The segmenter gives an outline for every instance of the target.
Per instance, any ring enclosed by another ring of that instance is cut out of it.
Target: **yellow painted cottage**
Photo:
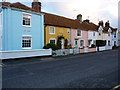
[[[79,23],[78,21],[71,19],[66,18],[61,16],[54,15],[52,14],[45,13],[44,12],[45,16],[44,20],[45,18],[44,23],[45,23],[44,26],[44,33],[45,39],[44,41],[46,46],[48,43],[52,43],[57,44],[59,42],[58,39],[61,38],[61,49],[64,49],[65,47],[65,41],[66,39],[69,46],[70,44],[70,35],[71,37],[70,33],[71,29],[75,28],[74,29],[78,27]]]

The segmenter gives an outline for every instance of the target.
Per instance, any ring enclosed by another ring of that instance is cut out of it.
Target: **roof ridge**
[[[48,14],[56,16],[67,19],[75,21],[77,21],[77,20],[66,17],[54,14],[51,13],[41,12],[42,13]]]
[[[10,4],[11,5],[20,4],[30,9],[33,9],[34,11],[34,9],[27,6],[19,2],[14,3]]]

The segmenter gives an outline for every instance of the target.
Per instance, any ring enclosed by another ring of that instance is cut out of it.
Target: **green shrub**
[[[111,48],[113,49],[117,49],[119,47],[115,45]]]
[[[97,47],[101,46],[105,46],[106,44],[106,40],[96,40],[96,45]]]
[[[97,46],[93,44],[92,43],[91,48],[95,48]]]
[[[59,49],[58,46],[52,43],[49,43],[42,48],[47,49],[51,48],[53,50],[58,50]]]

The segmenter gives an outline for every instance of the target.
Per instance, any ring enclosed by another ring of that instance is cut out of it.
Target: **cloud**
[[[117,27],[118,21],[117,22],[118,16],[118,0],[69,0],[69,2],[45,2],[43,6],[43,10],[44,10],[48,11],[47,10],[52,13],[56,13],[55,12],[58,14],[63,16],[63,15],[70,18],[75,19],[75,18],[77,14],[81,14],[83,15],[83,19],[84,19],[88,18],[89,15],[89,19],[93,22],[95,22],[97,25],[98,21],[99,20],[103,19],[104,21],[109,20],[111,21],[111,25],[113,25],[113,27]]]
[[[89,18],[89,19],[93,22],[97,24],[98,22],[98,20],[104,19],[104,21],[109,20],[111,21],[111,25],[113,25],[113,27],[117,27],[118,21],[117,23],[118,15],[118,1],[120,0],[38,0],[41,1],[42,5],[42,10],[47,12],[56,14],[62,16],[63,16],[74,19],[76,18],[77,14],[81,14],[83,15],[83,19],[84,19],[88,18],[89,15]],[[18,2],[16,1],[22,2],[27,5],[31,6],[31,2],[34,0],[12,0],[12,2]]]

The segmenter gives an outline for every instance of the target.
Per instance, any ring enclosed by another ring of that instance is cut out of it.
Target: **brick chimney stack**
[[[99,21],[98,25],[103,27],[104,26],[104,22],[103,21]]]
[[[105,27],[109,27],[110,25],[109,20],[105,23]]]
[[[77,16],[77,20],[81,22],[82,22],[82,15],[80,14],[78,15]]]
[[[37,12],[41,12],[41,2],[38,1],[40,0],[33,0],[32,4],[32,8]]]

